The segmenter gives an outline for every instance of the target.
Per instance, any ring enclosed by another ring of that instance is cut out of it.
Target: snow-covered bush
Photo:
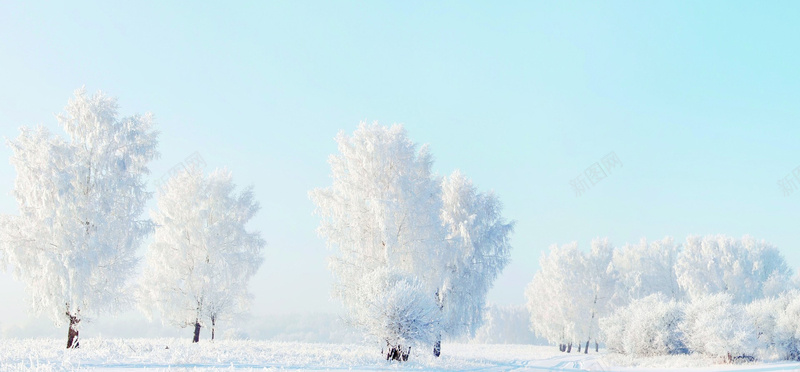
[[[771,307],[777,312],[774,328],[773,343],[781,358],[785,359],[796,360],[800,359],[800,292],[796,291],[790,291],[785,293],[777,299],[773,301],[776,304]]]
[[[407,358],[409,348],[413,345],[429,345],[436,341],[442,320],[442,313],[434,298],[420,281],[401,273],[378,271],[365,278],[359,285],[373,294],[366,299],[366,306],[362,309],[363,313],[358,314],[350,319],[353,324],[362,329],[368,334],[380,340],[389,353],[387,357],[392,358],[396,355],[403,355]]]
[[[731,358],[753,356],[758,346],[755,327],[746,312],[743,305],[734,304],[732,295],[725,293],[710,295],[702,295],[694,297],[691,302],[687,303],[684,310],[684,320],[680,324],[679,329],[684,335],[684,341],[687,348],[692,352],[696,352],[730,361]]]
[[[679,304],[660,293],[658,293],[631,302],[628,306],[617,308],[611,315],[600,320],[600,325],[607,348],[615,352],[637,356],[651,356],[672,354],[682,352],[684,347],[678,326],[682,319],[682,312]]]
[[[759,357],[766,358],[776,355],[782,358],[785,353],[785,346],[776,336],[776,328],[778,319],[785,310],[787,305],[788,296],[782,295],[783,296],[759,299],[745,305],[745,310],[752,324],[758,342],[759,350]]]

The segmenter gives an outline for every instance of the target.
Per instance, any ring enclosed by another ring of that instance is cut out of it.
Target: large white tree
[[[212,340],[217,320],[227,319],[247,309],[250,297],[247,288],[248,282],[263,262],[262,251],[265,244],[258,232],[247,231],[246,226],[259,209],[259,205],[254,199],[251,187],[237,194],[230,171],[218,169],[207,176],[199,167],[190,167],[172,177],[158,193],[158,210],[151,213],[156,224],[155,237],[147,252],[141,292],[143,303],[157,309],[163,318],[179,326],[194,326],[194,342],[198,341],[201,327],[208,320],[212,326]]]
[[[475,331],[482,318],[486,291],[508,260],[508,235],[513,227],[500,216],[501,206],[494,194],[478,193],[467,179],[457,173],[445,181],[431,172],[432,159],[427,146],[419,147],[410,140],[400,124],[387,127],[362,123],[352,136],[341,133],[336,137],[339,153],[330,157],[333,186],[311,191],[310,196],[317,207],[316,212],[321,218],[319,232],[338,253],[329,261],[335,280],[333,295],[342,300],[349,313],[351,322],[377,338],[389,348],[388,357],[396,359],[407,357],[407,347],[414,343],[427,343],[443,334],[453,335]],[[398,324],[409,325],[398,328],[415,330],[397,334]],[[405,303],[403,308],[388,304]],[[431,305],[437,311],[430,313]]]
[[[778,249],[764,241],[758,241],[748,236],[738,239],[720,235],[703,237],[693,236],[688,237],[675,267],[678,284],[692,297],[696,297],[719,293],[729,293],[734,301],[740,303],[747,303],[759,298],[777,295],[788,289],[792,273]]]
[[[66,140],[53,136],[41,126],[35,129],[22,128],[19,138],[8,143],[13,151],[11,161],[17,172],[14,191],[20,215],[2,217],[0,224],[3,267],[11,266],[16,278],[25,282],[32,307],[35,312],[45,312],[58,325],[69,323],[67,347],[78,347],[78,326],[82,318],[94,316],[104,311],[113,311],[128,303],[129,280],[137,262],[135,251],[142,241],[152,230],[152,223],[139,217],[150,195],[142,178],[149,173],[147,164],[157,156],[157,133],[152,130],[152,116],[148,114],[120,118],[116,99],[100,93],[90,96],[81,88],[68,103],[65,113],[57,117],[60,125],[68,135]]]

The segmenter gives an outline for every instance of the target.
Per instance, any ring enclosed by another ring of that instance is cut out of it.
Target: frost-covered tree
[[[589,341],[596,341],[595,350],[599,341],[599,319],[609,313],[615,301],[616,289],[616,273],[611,264],[613,249],[607,239],[594,239],[589,254],[580,251],[576,243],[561,246],[553,245],[549,255],[543,255],[540,261],[540,269],[526,289],[527,306],[531,314],[531,326],[538,336],[545,338],[552,344],[558,344],[562,350],[566,344],[566,351],[571,352],[572,342],[577,342],[580,350],[582,342],[586,342],[584,352],[588,353]]]
[[[322,219],[319,232],[338,253],[329,261],[335,280],[333,295],[341,299],[347,309],[352,323],[377,338],[389,348],[388,357],[398,359],[407,354],[410,344],[430,342],[428,332],[411,332],[398,335],[382,326],[386,324],[408,324],[429,327],[437,340],[443,334],[452,336],[474,332],[482,320],[485,296],[493,281],[508,261],[508,238],[513,226],[502,218],[500,201],[492,193],[478,193],[469,180],[457,173],[445,181],[431,172],[432,159],[427,146],[419,147],[409,140],[402,126],[386,127],[362,123],[352,136],[341,133],[336,137],[339,153],[330,157],[333,182],[331,187],[311,191],[310,196],[317,207],[316,212]],[[414,293],[402,294],[416,298],[416,294],[426,294],[436,306],[438,315],[430,318],[428,310],[429,300],[410,301],[407,309],[400,314],[379,307],[396,302],[399,287]],[[385,277],[393,280],[377,280]]]
[[[494,193],[479,193],[468,178],[457,171],[442,182],[442,195],[443,203],[441,218],[447,232],[445,251],[446,256],[444,281],[438,289],[437,299],[444,312],[443,330],[449,337],[458,337],[466,334],[471,337],[483,322],[485,311],[486,295],[494,281],[508,263],[511,246],[509,242],[510,235],[513,230],[513,223],[506,222],[502,215],[502,204]],[[434,355],[439,356],[439,340],[434,347]]]
[[[692,297],[718,293],[729,293],[737,303],[748,303],[755,299],[779,294],[788,288],[792,274],[779,250],[765,241],[758,241],[748,236],[736,239],[722,235],[701,237],[693,236],[688,238],[678,258],[675,268],[678,284]]]
[[[730,362],[737,357],[752,357],[758,347],[758,340],[752,321],[742,305],[734,303],[732,295],[725,293],[716,293],[718,294],[696,296],[685,306],[683,322],[679,324],[679,330],[683,333],[685,344],[690,351],[700,353]]]
[[[612,314],[600,320],[600,324],[607,349],[612,351],[635,356],[652,356],[672,354],[681,352],[684,348],[679,327],[682,317],[681,305],[663,293],[658,292],[643,298],[633,300],[629,305],[617,308]]]
[[[397,285],[375,279],[387,275],[404,278],[398,283],[414,283],[414,291],[426,293],[435,302],[438,284],[443,282],[445,273],[440,270],[446,259],[443,251],[445,231],[439,217],[442,206],[440,180],[431,173],[432,159],[427,146],[417,147],[407,136],[401,125],[395,125],[390,128],[362,123],[351,137],[341,132],[336,137],[339,153],[328,158],[332,169],[333,186],[314,190],[309,193],[317,207],[315,213],[322,217],[318,232],[327,239],[328,246],[338,249],[338,254],[330,259],[330,267],[335,278],[333,295],[342,300],[350,316],[349,321],[366,332],[375,336],[388,347],[390,356],[395,359],[406,352],[407,343],[420,343],[430,341],[426,333],[411,333],[398,337],[375,325],[390,322],[415,323],[414,314],[427,313],[427,301],[413,302],[420,307],[394,314],[375,307],[397,295]],[[429,324],[433,333],[440,331],[440,324]],[[406,318],[390,320],[394,315]],[[376,283],[364,283],[365,279]]]
[[[549,254],[543,254],[540,259],[540,268],[526,288],[525,295],[531,318],[531,327],[538,336],[546,339],[552,344],[558,344],[562,352],[566,347],[571,352],[571,342],[582,340],[584,335],[579,333],[578,324],[582,316],[580,303],[583,298],[590,295],[580,285],[584,274],[583,270],[585,267],[583,255],[578,249],[577,242],[561,246],[555,245],[551,246]]]
[[[154,307],[168,321],[179,326],[194,326],[194,342],[198,342],[200,330],[207,319],[211,322],[212,341],[217,321],[229,318],[245,310],[249,304],[248,282],[263,262],[262,251],[265,244],[259,233],[246,230],[246,225],[260,209],[250,187],[237,194],[229,170],[216,170],[207,176],[198,167],[190,167],[169,179],[158,194],[158,210],[151,213],[156,226],[155,237],[146,254],[146,264],[140,289],[145,310]]]
[[[612,264],[612,259],[614,250],[607,238],[593,240],[590,252],[583,261],[584,268],[579,284],[584,289],[580,291],[573,291],[573,293],[581,293],[581,297],[574,299],[583,307],[580,311],[582,318],[577,320],[579,334],[583,335],[582,340],[586,340],[584,353],[588,353],[589,342],[594,340],[596,352],[598,348],[600,330],[599,325],[599,319],[610,313],[614,303],[618,302],[616,298],[617,273]]]
[[[666,238],[648,243],[647,239],[643,239],[637,244],[626,244],[620,249],[615,250],[613,256],[613,264],[619,275],[619,299],[625,303],[631,300],[643,298],[656,293],[661,293],[672,299],[679,300],[683,299],[683,293],[678,283],[674,268],[681,248],[674,243],[673,237],[664,237]]]
[[[151,128],[153,120],[150,114],[119,118],[117,100],[100,93],[90,96],[81,88],[66,107],[66,112],[56,118],[68,136],[66,140],[53,136],[41,126],[35,129],[22,128],[19,138],[8,143],[13,151],[11,162],[17,172],[14,193],[19,209],[19,215],[2,217],[0,224],[0,247],[3,267],[11,266],[16,278],[24,282],[34,311],[39,313],[44,312],[58,325],[69,323],[67,347],[78,347],[79,322],[105,311],[113,311],[128,303],[129,280],[137,262],[135,251],[142,241],[152,230],[152,223],[139,217],[150,195],[142,178],[149,173],[147,164],[156,157],[157,135]]]

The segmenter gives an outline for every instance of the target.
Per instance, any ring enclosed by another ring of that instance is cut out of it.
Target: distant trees
[[[169,179],[158,195],[158,210],[151,213],[156,226],[154,242],[148,248],[141,289],[143,303],[158,310],[163,318],[179,326],[194,326],[193,342],[198,342],[201,327],[208,320],[211,326],[211,338],[214,339],[217,321],[229,318],[245,309],[249,303],[248,282],[263,262],[262,251],[265,244],[259,233],[246,230],[245,226],[253,217],[259,209],[251,188],[236,194],[230,171],[218,170],[207,176],[198,167],[191,167]]]
[[[438,355],[438,341],[443,333],[451,336],[475,331],[482,321],[485,295],[494,279],[507,263],[509,251],[508,237],[514,226],[502,219],[500,203],[493,194],[478,193],[469,180],[457,173],[445,180],[431,173],[432,158],[426,146],[419,147],[409,140],[402,126],[387,127],[362,123],[351,137],[341,133],[336,137],[339,153],[330,157],[333,182],[331,187],[311,191],[310,196],[321,219],[319,232],[339,253],[331,259],[331,269],[335,277],[334,295],[342,300],[354,324],[382,341],[388,349],[387,358],[401,360],[407,359],[410,344],[435,344],[434,353]]]
[[[791,287],[791,272],[779,251],[768,243],[748,237],[737,239],[721,236],[688,237],[684,245],[675,245],[670,237],[649,244],[646,240],[614,250],[607,240],[594,239],[591,252],[579,251],[576,243],[554,247],[540,259],[540,268],[525,291],[531,318],[531,328],[541,337],[569,352],[573,343],[580,340],[602,340],[613,351],[634,355],[655,355],[682,352],[696,352],[730,361],[740,358],[750,358],[764,350],[771,350],[791,359],[800,358],[799,328],[794,303],[800,304],[800,294]],[[602,331],[598,337],[596,328]]]
[[[14,193],[19,209],[18,216],[3,216],[0,222],[0,242],[2,266],[11,265],[16,278],[24,282],[34,311],[47,313],[56,324],[69,323],[67,348],[78,347],[79,324],[85,317],[118,309],[129,302],[129,282],[137,261],[135,251],[142,241],[152,230],[152,223],[139,217],[151,193],[146,190],[144,176],[149,173],[148,163],[156,157],[157,133],[151,129],[153,118],[150,114],[120,118],[116,99],[100,93],[90,96],[81,88],[66,107],[66,113],[58,116],[59,124],[69,136],[67,140],[55,137],[42,127],[34,129],[22,128],[19,138],[8,143],[14,152],[11,161],[17,172]]]
[[[540,269],[526,289],[527,306],[531,316],[531,327],[538,335],[559,346],[561,350],[571,352],[573,342],[577,342],[580,349],[582,341],[586,342],[583,350],[587,354],[590,341],[599,342],[599,320],[609,312],[616,296],[615,287],[616,272],[611,264],[613,250],[607,239],[594,239],[590,253],[586,254],[578,249],[577,242],[562,246],[552,246],[549,255],[543,255],[540,261]]]
[[[672,237],[666,237],[661,240],[649,242],[644,238],[637,244],[625,244],[622,248],[614,250],[613,257],[613,264],[618,273],[618,281],[619,290],[618,299],[624,303],[629,301],[643,298],[653,294],[660,293],[670,299],[681,300],[684,295],[684,290],[679,285],[675,269],[680,251],[680,245],[676,245]]]
[[[787,289],[792,274],[783,257],[777,249],[765,241],[758,241],[748,236],[738,239],[721,235],[700,237],[692,236],[687,239],[675,267],[678,282],[691,297],[695,297],[719,293],[729,293],[734,302],[747,303],[759,298],[777,295]]]

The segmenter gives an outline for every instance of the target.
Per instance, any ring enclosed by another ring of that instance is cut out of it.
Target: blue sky
[[[263,208],[253,224],[269,242],[266,261],[253,284],[255,313],[284,313],[330,310],[327,257],[330,253],[314,232],[317,222],[306,191],[330,184],[327,157],[336,150],[333,138],[339,130],[353,131],[361,120],[404,124],[414,142],[430,144],[440,175],[460,168],[482,190],[494,189],[505,204],[505,215],[517,221],[512,262],[489,295],[491,301],[503,304],[523,303],[523,290],[538,266],[538,257],[551,244],[577,240],[585,247],[594,236],[609,236],[616,245],[673,234],[679,241],[689,234],[750,234],[780,246],[792,268],[800,269],[800,190],[785,198],[776,182],[800,165],[800,49],[798,44],[800,7],[796,2],[485,2],[254,2],[206,3],[129,1],[85,3],[0,2],[0,136],[15,138],[18,126],[43,124],[61,135],[53,115],[60,112],[76,88],[100,89],[119,98],[122,115],[151,111],[157,117],[162,157],[152,165],[153,180],[198,151],[211,168],[229,166],[239,185],[253,185]],[[568,182],[613,150],[624,166],[577,198]],[[0,161],[0,213],[16,213],[11,192],[15,173],[7,161]],[[10,298],[22,298],[21,286],[2,274],[0,285]],[[24,303],[3,301],[0,312],[24,314]],[[1,148],[0,158],[11,156],[8,147]]]

